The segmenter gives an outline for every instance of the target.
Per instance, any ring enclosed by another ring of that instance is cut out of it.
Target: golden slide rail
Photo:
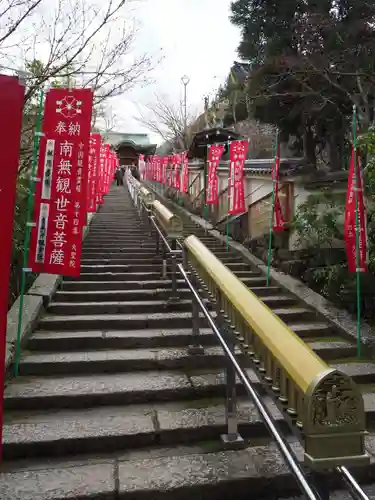
[[[339,466],[363,465],[370,462],[365,450],[364,439],[366,433],[364,405],[362,396],[357,386],[349,376],[328,366],[279,318],[253,293],[196,237],[192,235],[185,239],[184,246],[186,254],[185,258],[191,265],[191,269],[216,304],[217,309],[229,323],[244,353],[250,356],[258,372],[281,404],[282,408],[301,431],[304,441],[305,449],[304,460],[306,465],[316,470],[328,469]]]

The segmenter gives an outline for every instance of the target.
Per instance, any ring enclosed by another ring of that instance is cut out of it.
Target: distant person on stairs
[[[131,173],[133,177],[137,179],[139,182],[140,178],[139,172],[137,166],[133,163],[130,168],[131,169]]]
[[[122,169],[119,166],[116,170],[115,177],[117,185],[118,186],[123,185],[123,177],[124,173]]]

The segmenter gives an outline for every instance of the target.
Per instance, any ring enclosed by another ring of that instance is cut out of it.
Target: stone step
[[[40,319],[39,324],[39,329],[51,331],[52,330],[60,331],[75,330],[79,331],[96,329],[103,330],[112,330],[116,329],[123,330],[153,329],[176,328],[188,328],[192,327],[192,320],[190,312],[180,312],[178,313],[133,314],[126,315],[122,314],[110,315],[86,315],[74,316],[48,315]],[[207,327],[207,323],[201,314],[200,323],[202,327]]]
[[[299,337],[303,339],[307,338],[316,337],[331,337],[334,333],[334,328],[331,324],[322,322],[315,321],[311,320],[312,321],[306,323],[302,322],[294,324],[292,321],[288,325],[295,333],[299,335]]]
[[[155,254],[155,248],[148,250],[140,249],[136,251],[132,249],[124,250],[117,250],[112,252],[108,252],[99,250],[90,251],[86,250],[82,253],[82,262],[86,260],[100,260],[101,262],[109,260],[109,261],[119,259],[126,259],[130,263],[137,260],[142,261],[148,259],[161,258]]]
[[[338,370],[343,372],[349,376],[358,384],[375,384],[375,362],[369,361],[362,361],[364,362],[357,361],[355,357],[346,360],[342,359],[330,362],[330,366]]]
[[[115,233],[108,232],[104,233],[100,233],[94,230],[85,238],[85,242],[96,241],[103,243],[113,242],[113,241],[126,243],[129,242],[138,241],[136,242],[154,241],[151,237],[147,235],[146,229],[138,232],[125,232],[122,234],[117,232]]]
[[[19,376],[6,387],[5,393],[4,406],[6,410],[48,410],[58,408],[85,408],[93,406],[116,405],[127,405],[139,403],[150,403],[164,401],[186,401],[200,398],[204,399],[225,396],[225,375],[223,369],[203,370],[194,369],[187,374],[180,370],[165,370],[141,372],[133,371],[113,374],[99,373],[94,376],[92,374],[56,375],[27,377]],[[247,374],[258,391],[262,392],[262,387],[257,376],[252,369],[247,369]],[[238,393],[244,395],[245,393],[242,383],[238,381],[237,386]]]
[[[81,265],[81,274],[94,273],[102,273],[111,272],[115,273],[136,272],[161,272],[162,268],[162,262],[154,263],[149,263],[148,264],[146,260],[145,263],[139,264],[115,264],[89,265]]]
[[[142,281],[154,281],[161,277],[161,270],[158,272],[111,272],[111,271],[99,273],[83,273],[78,277],[65,277],[63,282],[74,281],[133,281],[137,280]]]
[[[336,360],[340,358],[346,358],[355,357],[356,353],[356,345],[346,341],[341,340],[331,341],[325,341],[323,339],[319,340],[305,341],[311,349],[315,351],[318,356],[328,363],[328,362]]]
[[[88,373],[92,374],[103,373],[113,373],[137,371],[172,370],[182,369],[187,370],[203,368],[217,368],[225,365],[225,357],[221,347],[210,347],[205,348],[204,355],[190,355],[187,347],[173,348],[167,348],[108,350],[99,350],[41,353],[24,353],[21,358],[19,366],[19,373],[24,376],[71,374]],[[249,358],[238,351],[238,355],[240,359],[249,363]]]
[[[19,459],[73,455],[77,456],[90,453],[122,451],[156,445],[170,446],[201,441],[220,440],[220,435],[226,432],[224,399],[213,399],[208,401],[166,402],[155,403],[151,405],[138,404],[77,409],[57,409],[47,412],[35,410],[26,414],[22,412],[9,412],[4,414],[3,443],[3,457],[4,461]],[[269,434],[255,407],[248,399],[239,400],[238,411],[239,430],[244,438],[265,438]],[[264,402],[283,431],[287,430],[286,422],[270,398],[263,397]]]
[[[159,300],[165,301],[170,297],[171,291],[170,285],[168,288],[145,289],[113,290],[65,291],[58,291],[55,295],[53,305],[57,303],[66,302],[73,304],[79,302],[97,302],[99,301],[103,303],[108,302],[132,301]],[[178,296],[181,298],[191,298],[191,292],[188,288],[182,289],[183,288],[177,290]]]
[[[64,281],[61,290],[66,291],[94,291],[125,290],[133,291],[134,290],[155,290],[161,288],[171,288],[172,284],[171,280],[163,280],[134,281],[131,280],[123,281],[118,280],[114,281],[104,281],[106,280],[98,281]],[[177,280],[177,284],[180,289],[185,286],[184,280]]]
[[[291,497],[300,495],[300,491],[273,444],[264,444],[237,451],[215,449],[205,442],[194,446],[161,447],[124,453],[121,457],[95,458],[86,463],[68,460],[57,462],[43,461],[36,467],[10,468],[0,476],[0,489],[2,493],[2,500],[114,500],[187,500],[190,495],[200,500],[226,499],[231,498],[238,500],[281,498],[276,492],[280,491]],[[267,466],[262,466],[262,459],[266,461]],[[50,496],[54,490],[58,495]]]
[[[98,240],[93,237],[84,241],[82,247],[84,249],[105,249],[110,252],[114,250],[120,250],[123,248],[128,248],[137,250],[139,248],[155,249],[156,245],[155,241],[151,240],[143,239],[138,239],[118,240],[114,238],[110,241],[106,240]]]
[[[64,351],[89,349],[93,350],[98,349],[124,349],[174,347],[185,347],[192,343],[192,328],[184,329],[147,330],[107,331],[96,331],[98,330],[80,332],[76,331],[60,332],[36,331],[29,340],[26,348],[30,351],[48,352],[57,351]],[[203,346],[217,346],[218,342],[211,329],[200,329],[200,341]]]
[[[146,300],[122,301],[116,302],[112,301],[100,302],[52,302],[48,308],[48,314],[57,315],[57,314],[68,315],[88,315],[93,314],[97,315],[116,314],[147,314],[167,312],[180,312],[178,311],[188,312],[192,310],[192,301],[187,299],[176,302],[171,302],[167,300]],[[209,302],[205,300],[206,305]]]
[[[77,315],[73,316],[69,315],[48,315],[40,319],[39,324],[39,328],[45,330],[76,330],[80,331],[84,329],[92,330],[94,324],[96,329],[106,330],[109,329],[120,329],[173,328],[186,328],[191,327],[192,321],[190,312],[182,312],[171,313],[137,314],[118,314],[112,315],[108,314],[96,315]],[[280,308],[274,309],[274,313],[282,319],[288,324],[293,324],[299,322],[305,322],[315,317],[314,313],[306,309],[298,307],[289,308]],[[207,322],[200,313],[200,323],[202,327],[206,327]],[[215,317],[215,313],[211,312],[212,316]],[[310,330],[308,335],[311,336]]]
[[[81,266],[115,266],[131,266],[156,265],[162,266],[162,256],[153,254],[146,255],[144,256],[135,254],[127,256],[121,255],[116,256],[108,258],[108,256],[105,258],[88,258],[85,254],[81,260]]]

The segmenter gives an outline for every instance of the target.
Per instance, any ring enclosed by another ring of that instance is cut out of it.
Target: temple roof
[[[243,139],[240,135],[234,131],[229,129],[219,127],[203,130],[197,133],[194,137],[191,145],[188,152],[188,158],[198,158],[203,159],[206,157],[207,147],[209,145],[217,143],[222,143],[232,139],[236,140]]]

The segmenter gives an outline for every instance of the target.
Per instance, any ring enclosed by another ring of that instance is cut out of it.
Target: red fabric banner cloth
[[[1,369],[0,380],[0,459],[2,451],[3,407],[4,385],[4,373],[6,346],[7,317],[10,269],[12,254],[12,241],[16,184],[19,162],[20,141],[24,98],[24,88],[15,77],[0,75],[0,102],[3,118],[0,122],[0,142],[2,154],[1,160],[3,166],[0,181],[0,211],[2,219],[2,235],[0,249],[0,332],[0,365]]]
[[[350,168],[348,174],[348,185],[346,199],[346,203],[344,227],[344,239],[345,241],[349,272],[356,272],[357,268],[357,261],[356,254],[357,248],[356,225],[356,209],[358,208],[359,258],[359,272],[368,272],[367,261],[367,224],[363,190],[363,181],[360,166],[360,155],[358,150],[356,155],[353,147]],[[356,191],[357,193],[357,207],[356,206]],[[355,155],[357,159],[355,166]]]
[[[181,183],[180,166],[181,162],[181,158],[180,154],[175,154],[174,157],[174,188],[179,191],[180,191]]]
[[[229,203],[228,214],[239,214],[246,211],[245,205],[244,182],[244,163],[246,158],[248,147],[248,141],[233,141],[230,146],[230,173],[228,181],[228,199]]]
[[[182,154],[181,152],[182,171],[181,182],[181,192],[186,193],[188,192],[189,182],[188,158],[187,153],[188,152],[183,152]]]
[[[99,163],[100,159],[101,137],[100,133],[91,134],[90,141],[89,159],[88,172],[88,198],[87,211],[90,213],[96,212],[97,200],[97,195],[99,179]]]
[[[207,157],[208,165],[207,185],[206,190],[206,204],[218,204],[218,184],[217,169],[221,158],[224,151],[224,145],[210,145],[208,149],[208,159]]]
[[[272,178],[274,183],[273,190],[274,188],[273,224],[273,232],[280,232],[284,231],[285,227],[285,221],[283,215],[280,201],[279,196],[279,182],[280,160],[280,141],[278,141],[278,146],[277,148],[275,161],[272,170]]]
[[[165,186],[167,183],[167,176],[168,172],[169,158],[168,156],[164,156],[162,159],[162,182]]]
[[[86,224],[87,196],[88,162],[93,92],[89,89],[51,89],[46,97],[43,125],[44,136],[41,141],[40,146],[38,169],[38,177],[42,181],[37,183],[34,217],[37,226],[32,229],[29,266],[33,271],[68,276],[80,276],[80,259],[82,244],[82,227]]]

